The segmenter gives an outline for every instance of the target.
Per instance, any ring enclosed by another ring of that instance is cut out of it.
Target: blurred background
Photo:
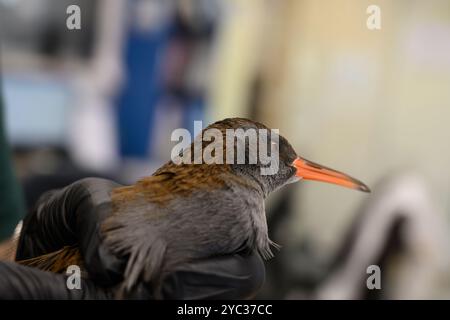
[[[43,191],[66,185],[85,176],[104,176],[127,184],[151,173],[170,158],[172,129],[183,127],[193,130],[193,120],[203,120],[205,125],[220,119],[237,116],[252,118],[280,131],[303,157],[348,173],[367,183],[375,191],[369,196],[330,185],[308,182],[290,186],[268,200],[269,227],[272,238],[284,247],[277,257],[267,263],[267,281],[258,298],[301,299],[342,298],[450,298],[449,230],[450,206],[450,146],[450,129],[445,120],[450,114],[450,3],[445,0],[414,1],[360,0],[192,0],[178,1],[142,0],[0,0],[0,41],[2,88],[4,98],[7,136],[14,153],[14,161],[29,209]],[[381,290],[367,290],[367,266],[378,264],[382,273]],[[81,30],[68,30],[66,8],[74,3],[81,8]],[[381,29],[370,30],[366,25],[369,5],[378,5],[381,16]]]

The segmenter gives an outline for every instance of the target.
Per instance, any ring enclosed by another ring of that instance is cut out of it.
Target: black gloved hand
[[[33,212],[26,216],[24,220],[16,254],[16,260],[25,260],[59,250],[65,246],[77,245],[84,259],[85,266],[91,279],[101,286],[109,286],[118,283],[121,279],[125,261],[120,261],[103,246],[100,236],[99,229],[101,223],[108,216],[111,211],[110,191],[121,186],[113,181],[97,178],[88,178],[76,182],[62,189],[45,193],[38,201]]]
[[[81,279],[81,288],[70,290],[67,287],[67,275],[59,274],[43,271],[35,268],[24,266],[14,262],[4,261],[0,261],[0,300],[13,300],[24,299],[29,300],[56,299],[60,300],[75,299],[113,299],[113,291],[98,286],[89,280]]]
[[[84,266],[88,272],[90,280],[98,286],[105,287],[111,287],[121,281],[126,262],[114,256],[102,242],[99,230],[101,223],[111,212],[110,190],[121,186],[111,181],[97,178],[90,178],[81,180],[63,189],[44,194],[38,202],[35,210],[24,219],[16,257],[17,260],[27,259],[55,251],[69,245],[78,245],[84,259]],[[162,288],[162,297],[168,299],[204,299],[211,298],[216,299],[247,298],[252,296],[261,286],[264,280],[264,265],[258,254],[253,252],[220,257],[196,262],[181,266],[164,280]],[[132,298],[142,299],[151,297],[145,283],[141,283],[134,292]],[[101,293],[101,298],[106,294]]]

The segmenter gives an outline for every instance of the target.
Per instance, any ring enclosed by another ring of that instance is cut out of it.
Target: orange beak
[[[302,158],[298,158],[293,162],[293,166],[297,169],[296,176],[302,178],[306,180],[312,180],[330,183],[357,190],[365,192],[370,192],[370,189],[363,183],[357,179],[353,178],[348,175],[337,171],[312,162]]]

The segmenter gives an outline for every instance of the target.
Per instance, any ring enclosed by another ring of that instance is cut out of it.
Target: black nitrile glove
[[[125,261],[121,261],[108,251],[102,243],[99,230],[101,224],[111,211],[110,191],[121,186],[109,180],[97,178],[89,178],[80,180],[62,189],[45,193],[38,201],[33,211],[24,219],[16,256],[16,260],[24,260],[56,251],[66,246],[77,245],[83,257],[90,279],[94,280],[98,285],[111,286],[121,281]]]
[[[0,300],[32,300],[55,299],[62,300],[85,299],[109,299],[113,298],[113,292],[95,285],[92,281],[81,279],[81,289],[67,289],[67,275],[59,274],[43,271],[35,268],[24,266],[14,262],[4,261],[0,261]]]
[[[91,288],[91,282],[96,284],[99,298],[109,297],[101,288],[113,287],[121,281],[126,262],[113,255],[102,242],[99,230],[101,223],[111,212],[111,205],[110,196],[111,190],[121,186],[111,181],[97,178],[90,178],[81,180],[63,189],[44,194],[38,202],[35,210],[24,219],[17,252],[16,260],[24,260],[55,251],[69,245],[78,245],[84,259],[84,266],[88,272],[89,276],[87,287]],[[192,263],[180,266],[176,271],[165,278],[162,287],[162,297],[168,299],[239,299],[251,297],[261,286],[264,280],[264,265],[258,254],[253,252],[220,257]],[[130,298],[141,299],[147,299],[152,298],[146,284],[140,283]],[[71,295],[60,293],[61,296],[69,298],[95,298],[95,293],[90,293],[86,295]],[[19,268],[17,272],[25,275],[29,273],[27,269]],[[4,288],[0,285],[0,298]],[[65,276],[49,274],[53,276],[60,276],[65,280]],[[0,278],[5,275],[0,270]],[[37,284],[35,290],[40,290]]]

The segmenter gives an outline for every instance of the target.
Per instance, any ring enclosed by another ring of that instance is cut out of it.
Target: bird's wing
[[[137,282],[141,279],[148,283],[156,280],[161,271],[162,266],[167,246],[165,240],[160,235],[157,229],[148,225],[143,225],[139,226],[117,218],[108,219],[103,226],[103,233],[106,245],[116,254],[123,257],[128,257],[127,265],[124,274],[124,289],[129,293]]]
[[[133,186],[116,189],[112,194],[113,214],[102,223],[101,230],[105,243],[114,254],[128,259],[126,269],[124,273],[124,288],[128,293],[139,280],[155,283],[161,271],[167,247],[167,243],[157,226],[159,218],[165,214],[161,209],[160,200],[170,196],[170,192],[165,189],[164,184],[170,180],[171,175],[160,175],[146,178]]]
[[[168,222],[167,217],[177,212],[167,209],[172,201],[185,197],[190,197],[193,191],[203,189],[209,192],[212,188],[223,187],[224,183],[221,175],[227,167],[219,166],[213,166],[209,171],[195,165],[177,166],[170,162],[157,170],[152,176],[143,178],[132,186],[115,189],[112,194],[113,214],[105,220],[102,226],[102,232],[106,244],[117,255],[128,258],[125,274],[126,289],[131,289],[140,278],[147,282],[152,282],[157,289],[159,277],[162,271],[168,246],[165,234],[161,234],[162,230],[161,225]],[[187,217],[183,212],[183,216],[191,220],[191,216]],[[191,179],[194,175],[196,179]]]

